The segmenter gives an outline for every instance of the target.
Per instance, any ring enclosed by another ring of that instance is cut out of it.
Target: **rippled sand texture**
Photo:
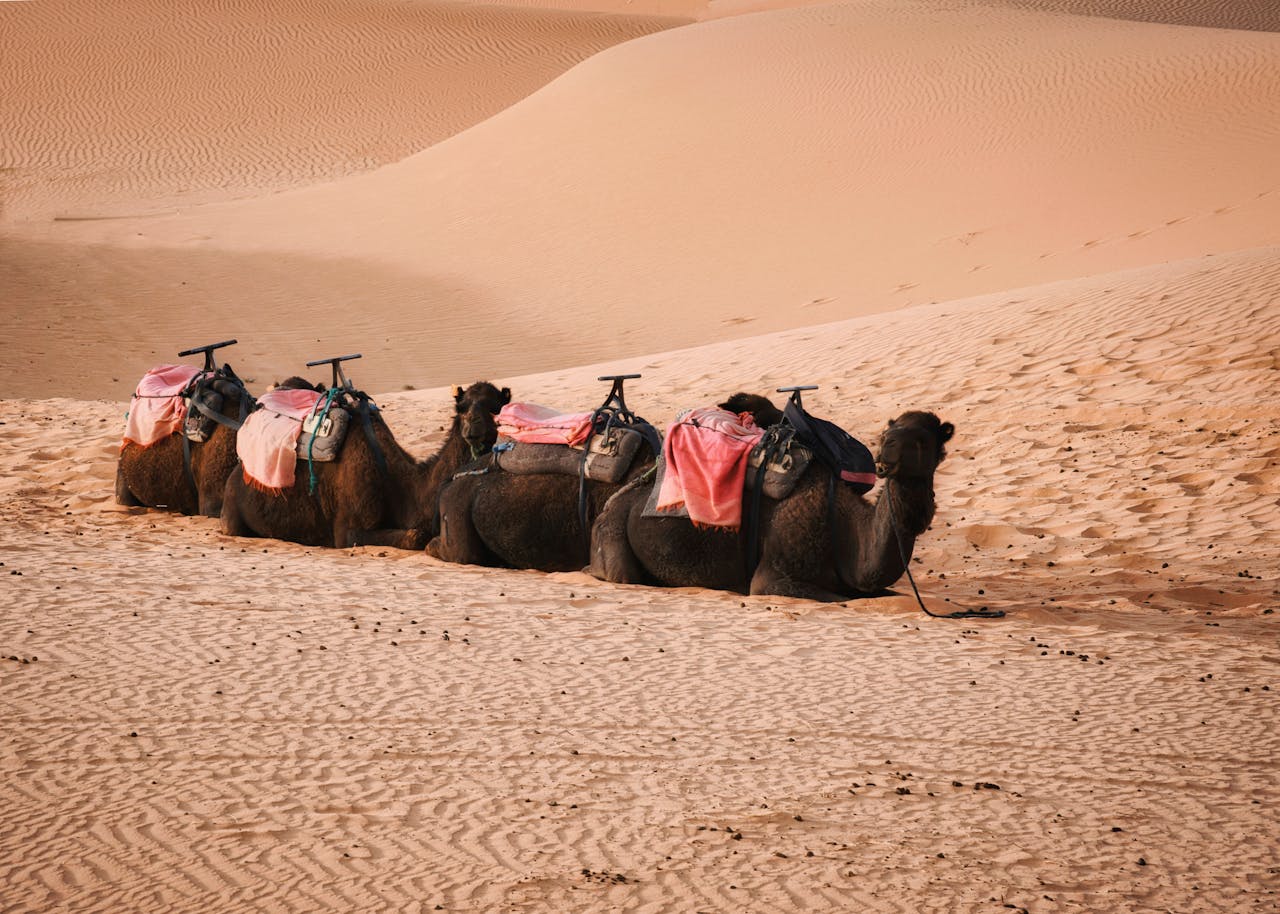
[[[604,47],[677,23],[650,17],[574,14],[552,10],[428,3],[348,2],[341,0],[237,0],[215,4],[185,0],[96,4],[58,0],[5,4],[0,14],[0,79],[6,135],[0,174],[3,220],[81,220],[166,212],[208,200],[245,197],[368,171],[419,151],[490,117]]]
[[[327,551],[219,536],[215,521],[113,508],[109,501],[120,406],[70,400],[4,401],[0,501],[10,522],[2,551],[12,604],[0,630],[0,691],[5,697],[3,879],[20,890],[8,910],[246,910],[603,911],[824,911],[1085,910],[1270,911],[1276,903],[1277,716],[1280,412],[1273,386],[1280,252],[1271,249],[1029,289],[631,361],[633,407],[664,423],[678,407],[735,388],[818,381],[809,405],[870,439],[886,417],[908,407],[936,408],[960,429],[938,479],[939,518],[917,553],[916,573],[934,611],[983,605],[1008,610],[1005,621],[929,621],[904,594],[839,607],[697,591],[605,586],[587,577],[462,568],[403,553]],[[436,390],[383,397],[389,418],[416,454],[438,447],[449,398]],[[517,392],[542,402],[586,405],[600,395],[591,367],[509,380]]]
[[[1280,897],[1280,157],[1280,22],[1273,4],[1179,0],[868,0],[823,6],[738,0],[569,1],[569,10],[418,3],[68,4],[0,3],[0,314],[0,582],[0,914],[204,912],[903,912],[1275,912]],[[364,350],[351,375],[378,399],[403,445],[423,457],[442,444],[453,384],[487,377],[538,403],[585,410],[601,400],[600,373],[640,372],[627,401],[656,424],[733,391],[818,383],[805,404],[871,443],[888,418],[910,408],[933,409],[958,428],[935,482],[939,510],[911,565],[930,608],[1001,608],[1002,620],[932,620],[918,610],[905,580],[894,595],[837,606],[703,591],[610,586],[584,576],[456,567],[392,549],[325,550],[220,535],[216,521],[115,506],[112,481],[127,395],[142,370],[188,344],[239,336],[227,357],[258,391],[317,356]]]

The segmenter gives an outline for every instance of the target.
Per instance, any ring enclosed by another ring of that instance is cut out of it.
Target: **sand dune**
[[[339,0],[245,0],[218,4],[140,0],[104,5],[44,0],[37,3],[5,3],[0,13],[0,83],[6,87],[0,113],[7,127],[0,165],[0,216],[7,221],[100,218],[171,211],[211,200],[250,196],[364,172],[403,158],[486,119],[606,46],[677,24],[652,17],[575,14],[554,10],[430,3],[343,2]]]
[[[329,551],[219,536],[215,522],[110,505],[119,405],[68,400],[0,401],[0,502],[9,521],[1,560],[18,613],[5,616],[0,674],[7,713],[5,827],[0,834],[0,876],[22,893],[6,910],[207,910],[405,910],[673,910],[887,911],[1141,909],[1264,911],[1275,905],[1276,617],[1280,497],[1280,404],[1275,395],[1280,250],[1263,249],[981,297],[635,360],[630,403],[654,419],[738,386],[820,382],[808,404],[870,438],[888,415],[907,407],[936,408],[959,427],[938,484],[939,520],[922,541],[915,570],[933,607],[1004,607],[1002,622],[927,621],[906,594],[843,607],[702,592],[606,586],[586,577],[452,567],[407,552]],[[416,453],[439,444],[448,394],[436,389],[382,397],[385,411]],[[602,393],[589,367],[505,380],[540,402],[586,406]]]
[[[338,350],[378,352],[363,381],[374,390],[447,383],[469,374],[510,374],[735,337],[1052,280],[1279,242],[1276,96],[1280,95],[1280,35],[1190,28],[966,6],[941,10],[889,0],[729,18],[662,32],[600,52],[515,106],[425,151],[373,172],[300,190],[147,218],[20,223],[6,242],[6,300],[30,303],[12,329],[24,352],[40,352],[47,338],[112,340],[111,366],[73,342],[78,364],[95,370],[61,377],[54,392],[121,395],[174,339],[245,338],[239,357],[255,376]],[[46,358],[2,367],[6,388],[22,394],[51,389]],[[121,332],[125,315],[145,315],[146,337]],[[296,332],[302,309],[315,333]]]
[[[0,315],[0,580],[0,912],[633,911],[1274,912],[1280,886],[1277,608],[1280,604],[1280,118],[1280,26],[1272,3],[1175,0],[861,0],[825,6],[749,0],[569,0],[575,11],[407,2],[72,5],[0,2]],[[890,415],[932,409],[958,428],[936,481],[938,514],[912,565],[931,609],[1001,608],[1003,620],[930,620],[902,582],[894,596],[836,605],[680,589],[609,586],[585,576],[460,567],[386,549],[325,550],[221,536],[216,521],[115,506],[111,488],[127,396],[141,371],[186,345],[240,337],[227,357],[257,391],[317,356],[364,350],[351,369],[411,451],[425,456],[443,441],[451,384],[487,377],[534,401],[579,410],[599,402],[605,371],[640,371],[627,400],[655,423],[736,390],[819,383],[805,403],[871,442]]]

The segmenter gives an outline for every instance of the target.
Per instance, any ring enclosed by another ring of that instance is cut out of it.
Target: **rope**
[[[969,618],[1000,618],[1006,616],[1003,610],[990,610],[985,608],[978,610],[962,610],[945,614],[932,613],[924,604],[909,567],[909,560],[902,540],[891,485],[893,479],[886,479],[885,497],[889,498],[889,506],[891,523],[905,571],[920,609],[929,617],[954,619]]]
[[[316,424],[312,431],[311,438],[308,444],[307,455],[309,478],[309,494],[314,495],[317,483],[317,477],[314,470],[313,451],[315,442],[323,419],[327,416],[331,403],[338,392],[338,388],[330,388],[327,393],[323,408],[317,412],[313,412],[317,419]]]

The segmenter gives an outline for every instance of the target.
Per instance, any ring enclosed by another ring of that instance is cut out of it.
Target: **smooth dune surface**
[[[158,340],[246,337],[238,357],[251,374],[287,374],[305,360],[343,351],[378,351],[363,377],[372,389],[442,384],[464,374],[515,373],[691,345],[1051,280],[1279,242],[1280,34],[1186,27],[967,5],[940,9],[903,0],[883,0],[731,17],[660,32],[598,53],[514,106],[422,152],[372,172],[296,190],[145,217],[96,218],[93,205],[74,210],[73,219],[17,221],[5,239],[6,300],[28,303],[10,324],[26,358],[4,366],[2,379],[19,394],[45,389],[51,379],[44,347],[76,352],[76,366],[110,362],[116,382],[64,376],[60,390],[79,395],[124,395],[144,368],[169,352],[125,332],[128,320],[144,320]],[[109,345],[102,356],[89,350],[85,314]]]
[[[486,5],[278,0],[268,3],[0,3],[0,581],[0,912],[992,912],[1270,912],[1280,899],[1280,210],[1280,22],[1271,3],[1184,0],[875,0],[829,4],[654,0]],[[424,457],[444,442],[453,384],[488,378],[539,404],[589,410],[606,394],[598,375],[629,371],[628,404],[656,424],[731,393],[816,383],[805,404],[872,445],[888,418],[928,408],[957,427],[935,481],[938,511],[910,566],[929,610],[1002,609],[1003,619],[930,619],[901,580],[892,595],[842,604],[602,583],[587,576],[462,567],[390,549],[329,550],[221,535],[217,520],[114,505],[113,481],[127,398],[142,371],[185,347],[237,336],[224,355],[258,392],[312,358],[362,350],[348,372],[377,398],[402,444]]]

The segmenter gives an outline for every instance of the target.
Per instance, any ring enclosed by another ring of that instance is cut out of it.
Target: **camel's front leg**
[[[351,530],[346,533],[344,540],[339,541],[335,532],[335,542],[345,547],[364,546],[383,546],[411,551],[419,551],[425,548],[429,538],[427,532],[419,528],[403,529]]]
[[[142,502],[137,499],[129,488],[124,476],[122,467],[118,465],[117,469],[115,485],[115,496],[117,504],[129,507],[141,506]]]
[[[239,496],[244,484],[239,477],[239,473],[233,473],[224,487],[222,502],[219,514],[221,531],[226,535],[233,536],[248,537],[255,536],[254,532],[245,521],[239,505]]]
[[[634,584],[652,584],[652,578],[644,568],[630,545],[627,532],[628,520],[632,510],[644,501],[618,499],[616,494],[596,520],[591,530],[590,564],[582,571],[599,579],[613,583]]]
[[[850,598],[821,588],[809,582],[795,580],[779,573],[768,563],[762,562],[752,577],[749,593],[753,595],[769,595],[805,599],[828,603],[842,602]]]

